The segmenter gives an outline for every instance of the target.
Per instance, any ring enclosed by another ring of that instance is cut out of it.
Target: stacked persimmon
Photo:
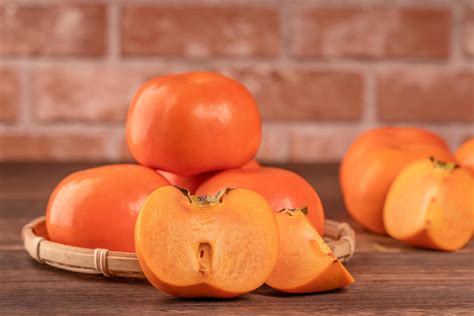
[[[232,297],[254,290],[265,282],[276,289],[292,293],[320,292],[344,287],[352,283],[353,279],[321,237],[324,227],[324,210],[317,193],[301,176],[287,170],[262,167],[254,160],[262,138],[260,113],[254,99],[244,86],[234,80],[215,73],[195,72],[160,77],[146,82],[137,92],[132,102],[127,116],[126,133],[129,150],[140,165],[112,165],[80,171],[65,178],[55,189],[48,204],[46,223],[50,238],[54,241],[70,245],[119,251],[135,251],[147,279],[160,290],[182,297]]]
[[[474,176],[467,171],[474,166],[474,138],[467,142],[456,152],[456,157],[451,154],[448,147],[440,137],[428,131],[414,128],[400,128],[393,127],[373,129],[358,137],[349,148],[341,164],[340,171],[340,181],[346,207],[350,215],[364,227],[373,232],[381,234],[387,233],[394,238],[417,246],[440,250],[452,251],[461,248],[470,240],[474,227]]]

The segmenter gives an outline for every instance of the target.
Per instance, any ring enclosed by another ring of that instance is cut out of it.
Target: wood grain
[[[358,241],[356,254],[347,265],[357,282],[347,289],[321,294],[291,296],[277,292],[266,286],[240,298],[229,300],[187,300],[174,298],[156,290],[144,281],[112,281],[100,276],[83,275],[57,270],[37,263],[28,257],[21,245],[20,232],[22,225],[37,216],[43,214],[49,194],[57,182],[70,172],[91,166],[91,164],[65,164],[39,163],[35,164],[0,164],[0,269],[2,276],[0,283],[0,313],[4,314],[23,312],[48,313],[135,313],[143,314],[161,312],[234,313],[287,313],[291,312],[312,313],[404,313],[411,312],[472,314],[474,310],[474,242],[456,253],[444,253],[418,249],[404,245],[387,237],[374,235],[364,231],[346,215],[337,182],[337,165],[291,165],[285,166],[302,174],[317,188],[324,203],[328,218],[348,222],[356,229]]]

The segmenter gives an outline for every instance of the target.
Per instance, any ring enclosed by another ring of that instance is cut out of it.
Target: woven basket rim
[[[24,225],[22,229],[21,235],[25,249],[31,257],[40,263],[45,264],[60,269],[74,272],[92,274],[101,274],[107,277],[134,278],[144,279],[145,277],[141,269],[135,253],[112,251],[105,249],[96,248],[96,249],[72,246],[59,243],[48,240],[47,237],[38,233],[42,231],[46,233],[45,224],[45,216],[41,216]],[[355,251],[356,238],[354,230],[346,223],[342,223],[331,220],[325,220],[325,234],[324,238],[336,256],[343,262],[348,261],[353,255]]]

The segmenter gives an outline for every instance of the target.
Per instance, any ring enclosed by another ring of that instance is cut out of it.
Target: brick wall
[[[123,136],[123,122],[129,101],[139,84],[150,77],[171,72],[191,70],[216,70],[242,81],[256,96],[264,119],[264,142],[258,157],[265,161],[331,161],[339,159],[356,134],[370,127],[388,124],[421,126],[440,133],[453,148],[468,136],[474,135],[474,3],[470,1],[403,0],[287,1],[278,0],[204,1],[73,1],[0,1],[0,160],[118,160],[129,159]]]

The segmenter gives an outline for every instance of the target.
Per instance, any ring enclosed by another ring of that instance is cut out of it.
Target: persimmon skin
[[[456,150],[455,155],[456,158],[458,163],[464,168],[468,170],[474,177],[474,138],[470,138],[470,139],[466,141]],[[474,218],[473,220],[473,236],[474,234]]]
[[[389,235],[394,238],[416,246],[437,250],[452,251],[462,248],[470,240],[474,218],[474,178],[466,169],[457,167],[452,163],[448,165],[435,160],[423,159],[409,165],[401,171],[394,181],[388,193],[384,208],[384,223]]]
[[[181,189],[171,186],[165,186],[154,191],[147,199],[137,220],[135,232],[136,250],[140,265],[146,277],[154,287],[169,294],[180,297],[204,297],[227,298],[242,295],[261,286],[269,276],[275,264],[278,253],[279,236],[276,221],[268,202],[261,196],[253,191],[242,189],[227,190],[217,198],[211,199],[183,194]]]
[[[134,230],[136,218],[147,196],[158,187],[169,185],[168,181],[152,169],[137,165],[127,165],[111,165],[87,169],[70,174],[59,183],[51,194],[47,207],[46,218],[46,225],[49,236],[52,241],[69,245],[88,248],[102,248],[114,251],[134,252]]]
[[[143,84],[136,94],[129,108],[126,125],[127,144],[132,155],[140,164],[177,174],[188,176],[222,169],[239,168],[254,158],[261,142],[261,121],[258,108],[253,98],[246,88],[236,81],[216,73],[206,72],[191,72],[155,78]]]
[[[455,155],[457,160],[460,165],[468,170],[474,175],[474,138],[471,138],[465,142],[456,150]]]
[[[386,234],[383,222],[383,207],[386,196],[392,182],[399,172],[406,166],[414,161],[432,156],[444,161],[455,162],[454,158],[445,142],[435,134],[423,129],[398,127],[384,127],[371,130],[360,135],[352,144],[346,153],[341,163],[339,176],[341,188],[346,208],[351,216],[365,228],[372,232],[380,234]]]
[[[343,265],[334,255],[331,250],[307,219],[306,215],[299,210],[289,210],[280,212],[276,214],[280,237],[279,255],[275,266],[266,283],[277,290],[289,293],[308,293],[323,292],[345,287],[353,283],[354,279]]]
[[[228,187],[233,188],[243,188],[255,191],[265,197],[275,212],[285,208],[308,208],[308,218],[322,236],[324,233],[324,210],[320,199],[315,189],[303,178],[297,174],[288,170],[277,168],[264,167],[256,169],[237,169],[222,171],[206,181],[195,191],[199,195],[214,194],[219,191]]]
[[[184,176],[160,170],[157,170],[160,174],[168,180],[172,185],[187,189],[193,194],[194,194],[199,186],[208,179],[218,173],[218,171],[203,173],[197,175],[191,176]],[[259,168],[260,164],[254,159],[241,168]]]

